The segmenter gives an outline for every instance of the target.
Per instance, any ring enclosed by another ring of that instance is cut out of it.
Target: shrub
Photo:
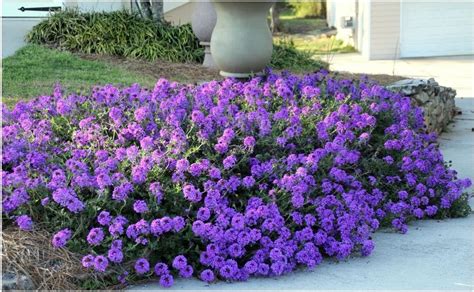
[[[290,7],[294,10],[295,15],[302,18],[319,17],[326,18],[326,0],[314,0],[310,1],[302,0],[289,0]]]
[[[275,69],[280,70],[288,70],[299,73],[304,72],[315,72],[324,69],[328,69],[328,63],[325,62],[318,59],[313,59],[313,54],[308,51],[301,51],[296,48],[293,41],[290,39],[283,38],[273,45],[273,53],[271,62],[270,66]]]
[[[178,26],[174,26],[166,22],[158,22],[140,17],[127,11],[99,12],[82,13],[76,10],[67,10],[52,14],[49,18],[37,24],[27,36],[27,40],[31,43],[48,45],[75,52],[105,54],[154,60],[159,59],[174,62],[201,62],[203,58],[203,51],[189,24]]]
[[[203,50],[189,25],[174,26],[168,23],[161,23],[139,17],[126,11],[81,13],[75,10],[66,10],[62,12],[55,13],[49,18],[36,25],[28,35],[27,40],[31,43],[46,45],[74,52],[104,54],[144,59],[152,61],[157,59],[174,62],[202,62],[204,55]],[[312,59],[312,55],[308,52],[301,52],[297,50],[292,42],[284,40],[275,44],[271,64],[274,69],[281,70],[286,69],[298,71],[314,71],[328,67],[326,63]]]
[[[370,235],[385,223],[404,233],[409,220],[457,214],[449,209],[465,202],[461,191],[470,184],[470,180],[457,180],[455,171],[445,166],[433,134],[424,133],[422,109],[411,106],[410,99],[366,81],[334,80],[323,71],[302,77],[285,74],[256,78],[244,83],[230,79],[186,86],[160,79],[153,90],[146,90],[137,85],[121,89],[110,86],[94,88],[90,96],[63,95],[58,86],[52,96],[42,96],[31,102],[17,104],[13,111],[3,107],[3,215],[6,222],[14,221],[22,229],[31,229],[40,222],[54,232],[52,243],[57,248],[65,247],[84,256],[82,262],[84,268],[103,275],[110,283],[132,281],[147,277],[158,277],[162,286],[171,287],[176,276],[186,277],[195,276],[209,283],[217,279],[245,280],[251,276],[278,276],[301,266],[314,267],[325,257],[345,258],[355,251],[367,257],[375,247]],[[89,280],[83,285],[88,288],[101,288]]]

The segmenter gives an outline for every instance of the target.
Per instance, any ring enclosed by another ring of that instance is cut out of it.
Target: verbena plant
[[[326,257],[345,258],[354,253],[368,256],[375,246],[371,236],[381,225],[388,225],[403,233],[407,231],[407,222],[415,219],[467,215],[469,210],[463,190],[471,184],[469,180],[458,180],[455,171],[445,165],[433,135],[425,132],[422,110],[412,105],[410,99],[366,81],[334,80],[323,71],[302,77],[272,74],[245,82],[230,79],[198,85],[184,85],[161,79],[151,91],[136,85],[122,89],[109,86],[95,88],[90,96],[64,95],[58,86],[52,96],[42,96],[31,102],[17,104],[13,110],[3,107],[2,149],[3,217],[5,223],[14,222],[27,231],[40,223],[54,233],[52,244],[58,248],[68,248],[83,255],[82,266],[102,276],[103,282],[85,281],[84,288],[98,288],[116,283],[156,277],[164,287],[170,287],[177,276],[186,278],[195,276],[207,282],[222,280],[245,280],[252,276],[277,276],[292,271],[298,266],[315,267]]]

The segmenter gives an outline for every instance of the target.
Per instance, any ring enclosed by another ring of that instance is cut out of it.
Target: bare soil
[[[155,61],[148,61],[137,59],[132,59],[116,56],[89,54],[76,54],[81,58],[89,60],[95,60],[108,63],[128,70],[150,76],[156,79],[163,78],[184,83],[197,83],[210,80],[223,79],[219,74],[219,71],[207,68],[195,63],[172,63],[159,60]]]
[[[150,76],[156,79],[163,78],[184,83],[199,83],[211,80],[222,80],[223,78],[216,69],[210,69],[195,63],[174,63],[158,60],[154,62],[136,59],[130,59],[121,57],[105,55],[87,54],[76,54],[81,58],[89,60],[95,60],[107,63],[111,65],[120,67],[130,71]],[[353,79],[357,80],[366,75],[371,79],[384,86],[403,79],[407,79],[407,77],[393,75],[379,74],[358,74],[347,72],[332,71],[331,75],[336,78],[345,79]]]

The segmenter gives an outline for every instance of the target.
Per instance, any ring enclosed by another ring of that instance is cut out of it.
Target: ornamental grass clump
[[[466,215],[464,189],[470,185],[470,180],[458,180],[455,171],[447,167],[435,142],[435,135],[424,132],[422,109],[412,105],[409,99],[366,80],[356,81],[332,79],[325,71],[302,77],[271,74],[244,82],[229,79],[196,85],[185,85],[161,79],[151,91],[137,85],[122,89],[111,86],[94,88],[90,96],[63,95],[59,86],[51,96],[42,96],[27,103],[18,103],[12,111],[3,106],[3,219],[29,231],[39,222],[54,233],[50,244],[81,254],[83,270],[104,277],[100,282],[83,284],[93,288],[155,277],[163,287],[170,287],[177,277],[197,277],[206,282],[220,280],[241,281],[253,276],[278,276],[289,272],[300,266],[314,268],[326,257],[345,258],[355,252],[367,257],[375,247],[370,235],[381,226],[389,225],[403,233],[407,232],[407,222],[414,219]]]

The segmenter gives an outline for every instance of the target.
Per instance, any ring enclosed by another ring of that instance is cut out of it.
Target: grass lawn
[[[332,36],[330,37],[320,36],[329,30],[325,19],[315,18],[300,18],[294,15],[289,9],[280,14],[280,18],[282,33],[274,36],[274,41],[278,41],[279,39],[286,38],[290,39],[294,42],[296,49],[303,51],[309,51],[316,55],[320,55],[336,53],[347,53],[356,51],[353,46],[348,45]]]
[[[222,79],[217,70],[211,70],[203,67],[198,64],[187,64],[158,61],[153,62],[112,56],[96,55],[79,55],[55,50],[35,45],[28,45],[20,50],[14,55],[3,59],[3,82],[2,101],[10,107],[20,100],[25,100],[42,95],[50,95],[55,84],[59,82],[67,93],[76,92],[88,94],[92,86],[110,84],[127,86],[136,83],[149,88],[153,87],[157,79],[163,78],[184,83],[195,83],[208,80]],[[404,78],[399,76],[379,75],[370,75],[370,77],[384,85],[389,84]],[[353,74],[341,72],[332,72],[339,78],[358,79],[361,74]],[[305,72],[297,72],[302,75]]]
[[[28,45],[20,50],[14,55],[3,59],[3,85],[2,94],[3,102],[9,106],[22,99],[27,99],[42,95],[51,94],[54,84],[59,82],[67,92],[88,92],[93,85],[101,85],[109,83],[116,84],[130,85],[137,82],[145,86],[153,86],[156,80],[151,76],[129,71],[119,67],[115,67],[107,63],[90,60],[84,60],[70,53],[50,49],[35,45]]]
[[[337,53],[345,53],[356,52],[355,48],[334,37],[322,37],[307,35],[288,35],[274,36],[274,41],[277,42],[281,39],[290,39],[294,44],[296,48],[301,51],[306,51],[310,52],[315,55],[323,55]]]
[[[280,14],[280,20],[282,31],[286,33],[308,33],[321,30],[327,28],[327,24],[325,19],[313,18],[299,18],[286,11],[285,13]]]

